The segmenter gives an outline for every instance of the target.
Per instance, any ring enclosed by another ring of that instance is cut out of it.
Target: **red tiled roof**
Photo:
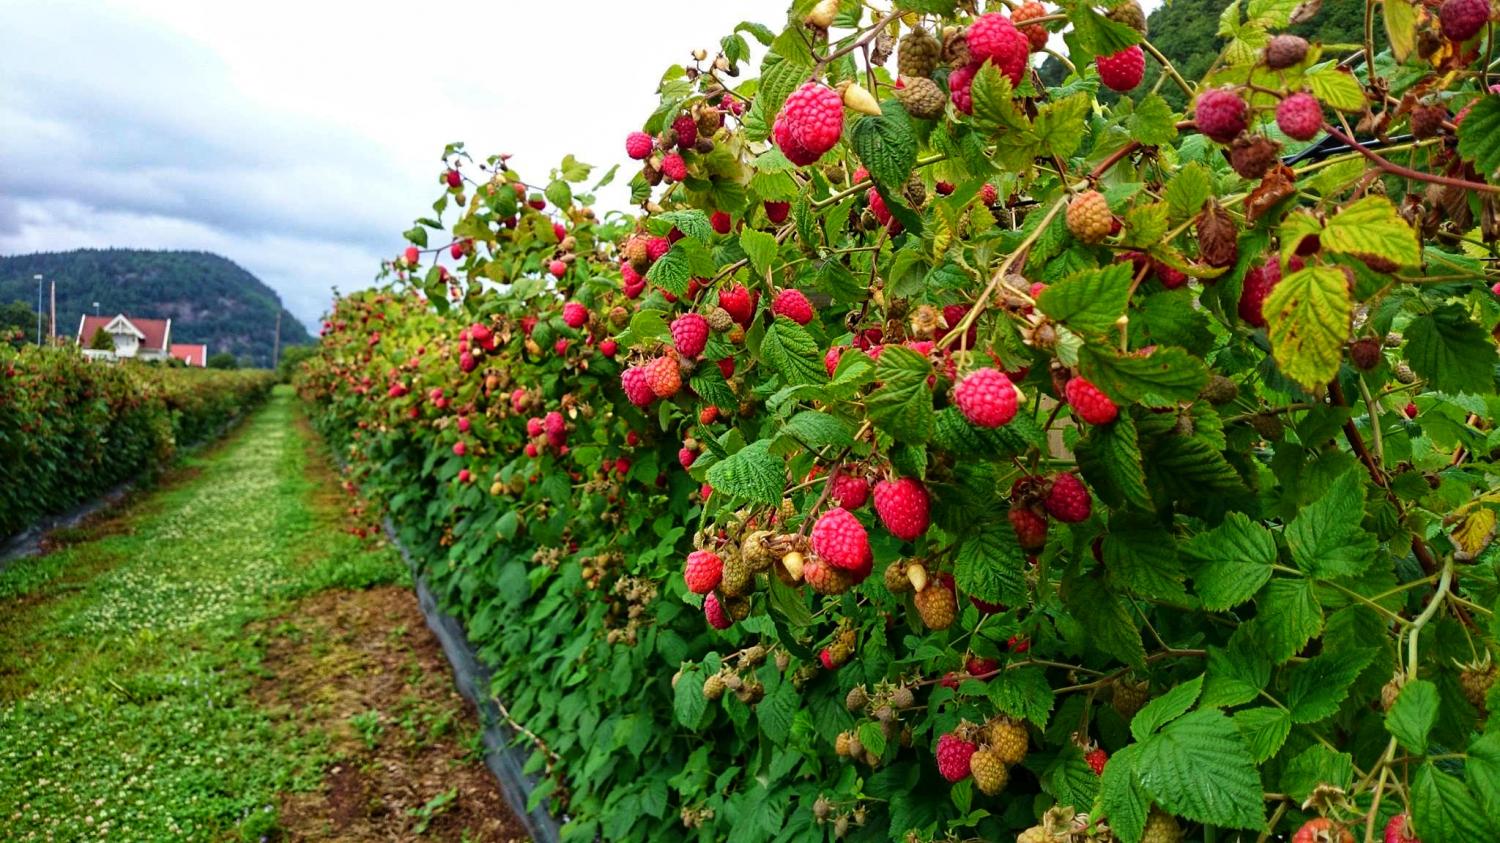
[[[124,316],[144,337],[140,346],[142,350],[165,351],[169,320],[141,318]],[[117,317],[116,315],[104,316],[86,316],[83,320],[77,340],[81,345],[87,345],[97,330],[105,327]]]
[[[206,367],[206,345],[200,344],[174,344],[170,348],[170,356],[183,361],[191,366]]]

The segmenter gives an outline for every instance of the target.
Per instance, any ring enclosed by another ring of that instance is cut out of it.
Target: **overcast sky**
[[[679,0],[507,2],[472,5],[268,0],[240,4],[197,0],[0,0],[0,254],[106,246],[208,250],[235,260],[278,290],[290,311],[311,325],[326,308],[333,285],[348,291],[369,284],[380,260],[401,250],[400,232],[436,198],[442,146],[462,139],[477,156],[510,151],[513,165],[535,183],[568,152],[603,169],[623,161],[623,136],[650,115],[660,74],[699,46],[713,52],[720,37],[746,18],[780,29],[788,0],[717,0],[686,5]],[[604,189],[603,207],[626,205],[626,178]]]

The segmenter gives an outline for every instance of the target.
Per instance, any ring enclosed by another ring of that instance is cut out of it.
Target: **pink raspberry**
[[[968,29],[967,42],[972,61],[980,64],[989,59],[997,69],[1009,77],[1013,85],[1020,85],[1026,70],[1030,49],[1029,39],[1015,27],[1011,20],[1002,13],[990,13],[978,17]]]
[[[660,170],[671,181],[683,181],[687,175],[687,170],[685,161],[679,153],[670,153],[663,158]]]
[[[963,415],[973,424],[980,427],[993,428],[1005,425],[1013,419],[1017,410],[1017,391],[1008,377],[997,369],[987,367],[978,369],[965,376],[954,389],[955,401]]]
[[[695,461],[697,456],[697,452],[684,446],[679,451],[678,456],[679,462],[684,469],[689,469]]]
[[[569,301],[563,307],[563,318],[566,325],[571,328],[577,329],[583,327],[588,322],[588,310],[582,303],[575,301]]]
[[[528,418],[526,427],[528,437],[536,437],[542,435],[544,430],[543,425],[543,419],[536,417]]]
[[[868,481],[862,477],[840,471],[830,482],[832,483],[831,498],[842,508],[848,510],[854,510],[863,506],[868,500],[870,489]]]
[[[1281,131],[1294,140],[1304,141],[1311,140],[1319,133],[1323,120],[1322,108],[1318,100],[1309,93],[1296,93],[1282,100],[1276,110],[1276,122]]]
[[[764,209],[768,219],[773,224],[780,224],[784,222],[788,214],[790,207],[790,203],[781,201],[764,201]]]
[[[1073,473],[1063,473],[1055,477],[1044,501],[1045,508],[1052,517],[1067,523],[1076,523],[1088,519],[1091,509],[1091,498],[1087,489]]]
[[[801,291],[796,289],[784,289],[777,296],[772,305],[773,314],[784,316],[801,325],[806,325],[813,319],[814,313],[811,303]]]
[[[855,570],[860,568],[871,555],[866,530],[854,515],[842,508],[832,508],[821,515],[815,523],[810,534],[812,549],[823,559],[833,566],[843,570]]]
[[[998,191],[995,185],[991,183],[986,183],[981,186],[978,195],[982,203],[987,206],[994,206],[998,201]]]
[[[566,421],[560,412],[556,411],[549,411],[543,421],[542,426],[545,433],[550,437],[556,437],[565,434],[566,430]]]
[[[465,455],[467,451],[466,442],[460,441],[453,444],[452,451],[454,455],[461,457]]]
[[[950,98],[957,109],[965,114],[972,114],[972,80],[980,65],[970,64],[952,71],[948,80],[950,92]]]
[[[698,138],[697,124],[690,114],[682,114],[676,118],[672,124],[672,128],[677,136],[679,149],[687,149],[693,147]]]
[[[1189,278],[1186,274],[1163,262],[1153,260],[1153,267],[1157,278],[1164,287],[1169,290],[1180,288],[1188,283]]]
[[[731,231],[732,225],[732,217],[726,212],[720,210],[713,212],[710,216],[710,224],[714,231],[719,234],[727,234]]]
[[[463,373],[471,373],[477,366],[478,360],[471,353],[465,352],[460,355],[460,368]]]
[[[825,352],[824,359],[825,370],[830,378],[834,376],[845,349],[843,346],[832,346]],[[1497,282],[1497,286],[1500,286],[1500,282]]]
[[[915,478],[903,477],[893,481],[888,480],[877,483],[873,490],[874,506],[883,524],[891,534],[905,541],[913,541],[927,531],[930,523],[929,510],[930,506],[928,493],[923,485]]]
[[[947,780],[955,783],[968,777],[971,772],[971,760],[978,748],[974,743],[964,740],[954,733],[942,734],[938,741],[936,751],[937,766],[941,775]]]
[[[629,157],[636,160],[643,160],[650,157],[654,149],[654,140],[651,135],[640,131],[635,131],[627,135],[626,142],[626,152]]]
[[[722,577],[723,563],[719,556],[707,550],[698,550],[689,554],[684,570],[684,579],[690,591],[697,594],[706,594],[717,587]]]
[[[535,442],[528,442],[523,449],[523,453],[529,458],[536,458],[540,452]]]
[[[656,396],[650,384],[650,380],[644,368],[640,366],[632,366],[627,368],[622,372],[621,379],[622,387],[628,399],[633,404],[640,407],[644,407],[650,404],[655,400]]]
[[[1489,0],[1444,0],[1439,10],[1440,27],[1444,36],[1455,42],[1464,42],[1477,35],[1489,19],[1491,10]]]
[[[548,272],[556,278],[560,278],[567,273],[567,264],[561,260],[551,260],[548,266]]]
[[[710,328],[708,322],[704,317],[696,313],[686,313],[671,322],[670,329],[675,347],[679,354],[689,358],[695,358],[704,351]]]
[[[889,225],[892,219],[892,215],[878,191],[874,186],[866,191],[867,204],[875,219],[883,226]]]
[[[1086,423],[1096,425],[1103,425],[1111,423],[1117,418],[1118,409],[1112,400],[1090,382],[1081,377],[1072,377],[1065,386],[1065,398],[1077,417]]]
[[[1048,526],[1046,518],[1028,506],[1013,504],[1008,511],[1007,516],[1017,536],[1019,543],[1023,549],[1032,550],[1039,549],[1045,545]]]
[[[1240,96],[1231,89],[1217,88],[1206,91],[1198,98],[1195,109],[1195,122],[1200,132],[1216,142],[1227,144],[1246,129],[1248,117],[1248,106]]]
[[[647,240],[647,250],[648,260],[653,263],[666,254],[671,249],[671,243],[666,237],[652,237]]]
[[[816,82],[809,82],[790,94],[776,120],[777,127],[784,126],[787,137],[816,159],[834,147],[842,135],[844,122],[842,98],[834,89]]]
[[[815,163],[821,156],[813,153],[807,149],[792,135],[790,127],[786,123],[778,122],[773,125],[773,137],[776,145],[790,162],[799,166],[806,166]]]
[[[729,628],[733,622],[714,593],[710,592],[705,596],[704,611],[706,620],[713,629],[722,630]]]
[[[1101,81],[1112,90],[1119,92],[1128,92],[1142,83],[1145,69],[1145,61],[1142,49],[1139,45],[1132,45],[1109,56],[1101,55],[1097,57],[1096,62]]]

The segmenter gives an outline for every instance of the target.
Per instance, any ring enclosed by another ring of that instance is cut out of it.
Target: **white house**
[[[121,314],[111,317],[83,315],[76,340],[85,356],[96,359],[114,360],[118,359],[165,360],[170,356],[170,339],[171,319],[133,318]],[[98,350],[90,348],[95,333],[101,329],[111,337],[114,344],[113,350]]]

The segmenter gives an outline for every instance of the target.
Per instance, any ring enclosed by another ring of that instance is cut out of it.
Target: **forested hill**
[[[248,271],[222,256],[203,252],[112,249],[84,249],[71,251],[0,257],[0,307],[19,300],[34,308],[36,300],[35,274],[57,282],[58,333],[72,338],[84,313],[94,313],[93,303],[98,301],[100,314],[123,313],[143,317],[172,319],[171,341],[182,343],[207,343],[210,354],[229,352],[263,367],[270,365],[277,315],[281,313],[281,346],[311,343],[312,339],[305,328],[291,313],[284,310],[276,293]]]

